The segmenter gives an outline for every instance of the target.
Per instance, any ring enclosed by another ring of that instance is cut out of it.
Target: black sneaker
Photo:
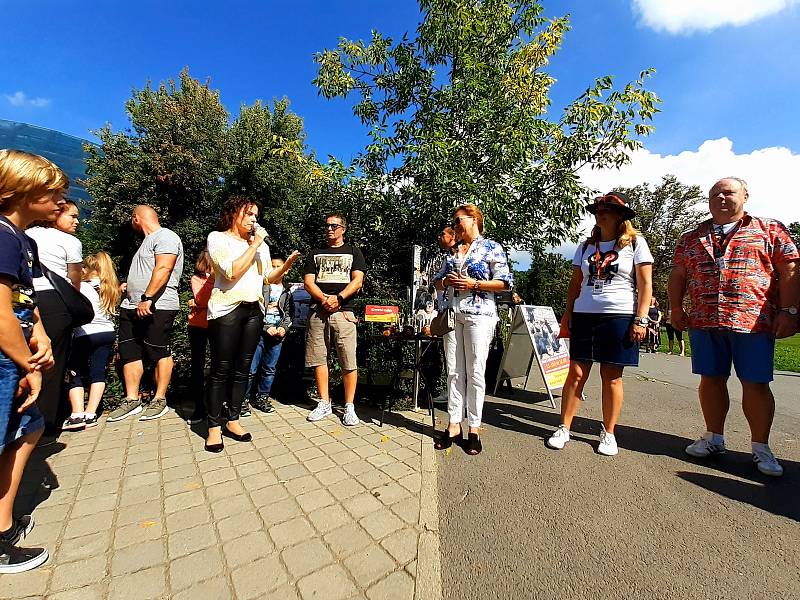
[[[84,420],[85,418],[85,427],[88,428],[96,426],[98,423],[98,418],[97,414],[96,414],[89,416],[90,415],[85,415]]]
[[[35,523],[32,515],[23,515],[13,521],[11,529],[0,534],[0,542],[5,541],[12,545],[16,545],[30,533],[34,527]]]
[[[75,431],[84,429],[86,426],[86,421],[84,415],[79,415],[77,416],[70,416],[63,422],[62,426],[62,430],[67,431]]]
[[[43,548],[20,548],[3,538],[0,542],[0,574],[7,574],[25,572],[33,569],[46,562],[49,557],[47,550]]]
[[[271,413],[275,410],[272,404],[272,400],[269,396],[258,394],[249,404],[254,408],[262,412],[267,413]]]
[[[251,414],[250,403],[246,401],[242,403],[242,406],[240,412],[240,417],[250,417],[252,413]]]

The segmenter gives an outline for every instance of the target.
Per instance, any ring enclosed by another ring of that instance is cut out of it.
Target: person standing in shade
[[[206,420],[205,399],[205,366],[208,342],[208,304],[214,284],[213,265],[208,251],[204,249],[199,254],[195,263],[194,273],[190,281],[190,285],[193,297],[187,302],[190,310],[187,321],[187,329],[190,347],[190,378],[190,394],[194,403],[193,411],[188,421],[191,426]]]
[[[668,286],[672,327],[681,331],[688,328],[691,351],[692,371],[701,376],[698,393],[707,433],[684,449],[691,457],[704,458],[725,453],[724,428],[730,404],[727,383],[733,364],[742,386],[742,409],[750,427],[753,462],[761,474],[780,477],[784,470],[769,447],[769,438],[776,403],[769,384],[773,379],[775,340],[791,336],[798,331],[798,307],[800,303],[799,253],[795,241],[781,222],[748,214],[744,208],[749,196],[746,181],[736,177],[727,177],[716,182],[709,192],[710,218],[682,236],[676,247]],[[683,301],[687,291],[690,303],[688,313],[684,310]]]
[[[307,417],[309,421],[319,421],[332,414],[329,385],[328,353],[335,347],[342,368],[345,400],[345,409],[342,421],[345,426],[354,426],[360,423],[355,411],[354,404],[358,376],[356,354],[357,339],[356,318],[350,308],[353,299],[362,287],[366,270],[366,263],[360,249],[344,241],[347,224],[345,216],[332,212],[325,217],[324,234],[327,247],[314,249],[306,259],[304,269],[304,284],[313,301],[306,331],[306,367],[313,368],[320,400]]]
[[[171,230],[161,227],[156,211],[148,205],[138,205],[133,210],[131,224],[134,230],[146,235],[131,263],[127,279],[126,295],[121,304],[119,330],[119,353],[122,364],[126,396],[119,407],[109,415],[108,421],[114,422],[142,412],[140,420],[157,419],[167,413],[166,395],[174,366],[170,344],[174,322],[179,310],[178,286],[183,269],[184,253],[181,238]],[[145,360],[155,367],[156,393],[147,407],[142,406],[139,395]]]
[[[51,339],[55,363],[55,367],[44,375],[41,393],[38,402],[46,423],[45,439],[53,442],[57,433],[60,416],[64,414],[65,391],[64,380],[72,342],[72,318],[62,297],[43,274],[34,280],[40,311],[45,329]],[[55,222],[39,222],[26,230],[26,234],[37,242],[41,264],[55,274],[67,280],[79,291],[81,284],[82,256],[82,245],[79,239],[74,235],[79,224],[79,209],[74,202],[66,200]]]
[[[597,453],[610,457],[619,454],[615,431],[624,402],[623,371],[625,366],[639,366],[639,344],[645,340],[649,323],[648,311],[652,294],[652,255],[643,236],[636,231],[631,222],[637,213],[629,206],[629,198],[621,192],[611,192],[595,199],[586,209],[595,216],[596,224],[589,238],[579,245],[573,259],[573,274],[568,290],[566,309],[561,321],[561,336],[570,338],[570,367],[563,388],[561,406],[561,424],[546,443],[548,447],[560,450],[570,441],[570,427],[580,405],[584,387],[594,363],[599,363],[602,386],[602,422]]]

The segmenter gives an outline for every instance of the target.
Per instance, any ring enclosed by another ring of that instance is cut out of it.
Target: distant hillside
[[[0,119],[0,148],[15,149],[22,150],[43,156],[51,160],[64,170],[70,179],[69,197],[85,203],[90,202],[91,198],[86,190],[77,180],[85,178],[85,154],[82,147],[85,140],[53,130],[17,122]]]

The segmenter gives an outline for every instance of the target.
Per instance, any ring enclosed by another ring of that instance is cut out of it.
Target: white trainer
[[[342,423],[346,426],[356,426],[361,422],[357,416],[352,403],[345,404],[345,411],[342,418]]]
[[[779,477],[783,475],[783,468],[773,454],[771,450],[768,446],[764,445],[764,447],[753,451],[753,461],[760,472],[765,475]]]
[[[311,411],[310,412],[307,417],[307,420],[313,422],[319,421],[333,414],[332,409],[331,402],[319,401],[316,408]]]
[[[600,443],[598,447],[598,453],[607,456],[614,456],[618,454],[618,446],[616,440],[615,435],[606,431],[605,427],[601,425],[600,439]]]
[[[546,444],[550,448],[559,450],[563,448],[570,439],[570,432],[565,425],[561,424],[558,428],[547,441]]]
[[[705,458],[714,455],[720,455],[725,453],[725,449],[724,442],[720,444],[713,442],[714,433],[708,432],[702,436],[702,437],[685,448],[685,452],[689,455],[698,458]]]

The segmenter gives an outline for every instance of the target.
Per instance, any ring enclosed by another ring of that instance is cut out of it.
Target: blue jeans
[[[249,397],[254,394],[261,395],[269,395],[274,381],[276,370],[276,366],[280,356],[283,341],[285,337],[272,336],[264,332],[259,339],[258,345],[254,354],[250,370]],[[257,380],[257,385],[254,390],[253,385]]]

